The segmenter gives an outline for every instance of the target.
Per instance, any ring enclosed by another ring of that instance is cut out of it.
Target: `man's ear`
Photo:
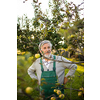
[[[40,53],[43,54],[43,52],[44,51],[40,50]]]
[[[41,49],[40,52],[41,53],[42,53]]]

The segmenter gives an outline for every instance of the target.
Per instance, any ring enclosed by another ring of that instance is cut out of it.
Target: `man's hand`
[[[38,86],[39,85],[39,81],[37,81]]]
[[[68,80],[68,78],[64,77],[64,84],[66,84]]]

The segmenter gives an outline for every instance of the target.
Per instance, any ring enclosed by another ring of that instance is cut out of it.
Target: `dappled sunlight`
[[[84,63],[79,63],[81,64],[76,64],[77,66],[77,71],[85,72],[84,71]],[[76,59],[66,58],[68,60],[74,62],[80,62],[75,60]]]
[[[77,71],[85,72],[84,71],[84,67],[83,67],[79,65],[77,65]]]

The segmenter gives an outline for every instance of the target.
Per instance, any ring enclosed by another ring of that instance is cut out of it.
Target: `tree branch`
[[[18,76],[17,75],[17,79],[21,80],[22,81],[26,81],[24,79]]]
[[[70,88],[65,88],[63,89],[68,89],[78,91],[84,91],[82,90]]]
[[[75,64],[84,63],[84,61],[76,62],[70,62],[72,61],[68,62],[61,60],[55,60],[51,58],[45,57],[43,54],[43,57],[49,60],[52,60],[58,62],[62,62],[66,63]]]

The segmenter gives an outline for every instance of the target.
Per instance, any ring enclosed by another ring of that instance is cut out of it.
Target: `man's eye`
[[[48,49],[50,48],[49,46]]]
[[[43,48],[46,49],[46,47]]]

